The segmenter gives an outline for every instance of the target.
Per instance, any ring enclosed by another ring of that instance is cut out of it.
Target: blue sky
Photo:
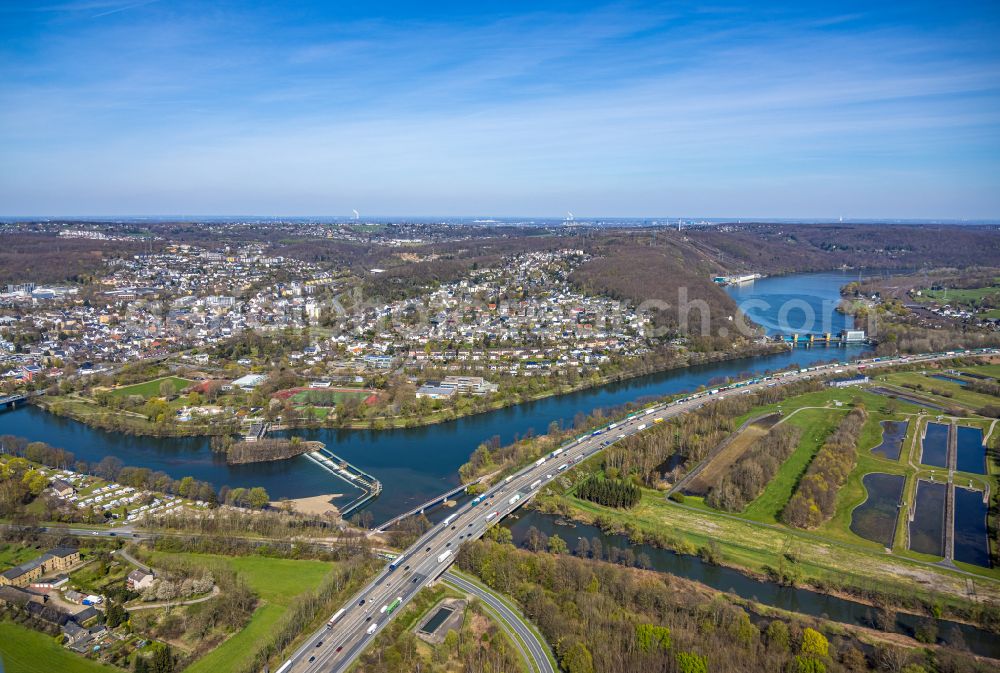
[[[460,215],[616,216],[998,218],[1000,207],[1000,9],[993,3],[664,3],[406,3],[71,0],[37,3],[0,0],[0,214],[308,214]]]

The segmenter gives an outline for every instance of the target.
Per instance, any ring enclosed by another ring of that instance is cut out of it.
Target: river
[[[667,371],[424,427],[389,430],[333,430],[295,431],[306,438],[322,441],[338,455],[380,479],[384,493],[368,507],[377,523],[412,507],[459,483],[457,470],[479,443],[497,435],[504,444],[531,431],[542,434],[553,421],[569,426],[577,413],[618,406],[641,398],[690,391],[714,379],[811,363],[860,356],[861,346],[800,348],[773,355],[741,359]],[[102,431],[30,406],[0,414],[0,434],[18,435],[68,449],[84,460],[95,462],[108,455],[118,456],[125,464],[163,471],[176,478],[188,475],[221,486],[264,486],[273,499],[301,497],[329,493],[345,493],[344,503],[353,497],[355,491],[302,456],[281,462],[231,466],[211,451],[207,437],[155,438]],[[841,286],[855,277],[845,273],[818,273],[769,278],[728,290],[739,303],[757,300],[758,306],[749,311],[770,333],[798,331],[809,310],[836,331],[850,326],[850,318],[833,312]]]
[[[607,559],[629,548],[636,559],[642,553],[648,559],[649,569],[665,572],[699,582],[719,591],[723,591],[770,606],[856,626],[874,627],[876,610],[866,604],[798,587],[792,587],[754,578],[730,568],[709,564],[697,556],[685,555],[647,545],[633,545],[625,536],[605,534],[597,527],[581,523],[567,522],[552,515],[531,511],[504,520],[503,524],[511,530],[515,545],[524,545],[531,527],[549,536],[557,534],[566,542],[571,553],[577,549],[580,538],[600,540],[603,558]],[[1000,659],[1000,638],[986,630],[971,625],[938,618],[938,642],[958,647],[967,647],[974,654]],[[913,636],[923,618],[910,613],[897,612],[893,626],[894,632]]]

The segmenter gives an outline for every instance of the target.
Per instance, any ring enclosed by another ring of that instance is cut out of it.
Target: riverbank
[[[787,351],[789,346],[777,343],[765,344],[750,344],[738,351],[719,351],[706,354],[687,352],[684,362],[643,370],[636,368],[604,376],[591,376],[574,385],[560,385],[535,394],[487,400],[484,404],[462,410],[447,408],[420,415],[380,416],[340,423],[328,416],[329,420],[297,423],[290,425],[274,423],[270,429],[277,431],[304,429],[386,430],[419,428],[453,421],[463,418],[497,411],[554,397],[571,394],[652,375],[689,368],[777,354]],[[53,414],[73,419],[94,428],[133,435],[155,437],[207,437],[232,435],[238,430],[233,421],[200,423],[195,421],[160,423],[150,421],[140,413],[106,408],[94,400],[76,395],[52,397],[45,396],[32,400],[33,404]]]
[[[899,600],[899,607],[929,607],[937,604],[958,620],[981,623],[970,616],[979,612],[990,603],[1000,603],[1000,580],[851,545],[812,533],[741,520],[737,517],[671,502],[665,499],[661,493],[644,489],[641,502],[635,510],[624,512],[568,496],[560,496],[558,512],[569,520],[599,527],[604,533],[625,535],[632,544],[648,544],[682,554],[699,555],[717,565],[730,568],[755,579],[808,588],[816,592],[876,605],[872,596],[891,596]],[[970,598],[967,581],[975,581],[975,594]]]
[[[344,495],[342,494],[325,494],[321,495],[289,499],[271,502],[270,506],[274,508],[284,510],[290,507],[294,511],[302,514],[318,516],[331,516],[335,517],[339,515],[339,510],[331,501]]]

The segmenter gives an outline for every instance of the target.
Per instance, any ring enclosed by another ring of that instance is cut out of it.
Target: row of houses
[[[44,575],[59,571],[67,570],[80,562],[80,555],[77,549],[66,547],[56,547],[36,558],[0,573],[0,586],[26,587],[40,579]]]

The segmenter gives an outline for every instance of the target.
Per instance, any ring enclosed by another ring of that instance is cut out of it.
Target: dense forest
[[[908,650],[876,641],[875,646],[863,645],[842,628],[826,627],[816,620],[803,617],[763,617],[692,582],[666,574],[642,571],[564,554],[538,554],[490,541],[479,541],[464,546],[457,559],[462,568],[476,574],[495,590],[515,598],[552,646],[562,670],[568,673],[708,673],[758,671],[859,672],[873,670],[898,673],[911,664],[913,673],[929,670],[951,673],[991,670],[989,666],[948,649]]]
[[[571,274],[570,280],[585,293],[606,295],[653,311],[654,322],[664,338],[689,337],[691,348],[704,351],[725,349],[738,334],[729,319],[738,313],[735,301],[720,287],[712,281],[713,276],[724,272],[724,268],[682,240],[673,232],[663,232],[658,236],[633,234],[623,235],[607,235],[587,242],[585,250],[594,256]]]
[[[641,491],[638,486],[625,480],[604,478],[592,473],[576,487],[576,495],[581,498],[601,505],[618,508],[631,508],[638,504],[641,497]]]
[[[733,512],[741,511],[753,500],[762,493],[765,487],[777,473],[783,463],[794,451],[803,432],[797,425],[779,424],[770,430],[768,434],[755,441],[748,449],[730,468],[717,485],[711,489],[706,497],[705,502],[715,508]]]
[[[283,460],[306,453],[319,450],[324,445],[317,441],[304,441],[299,437],[293,437],[289,439],[273,438],[266,438],[251,442],[241,441],[233,443],[226,448],[226,460],[228,464],[240,464]]]
[[[118,257],[129,257],[147,248],[147,244],[141,242],[96,240],[79,238],[67,238],[49,233],[3,233],[3,244],[0,248],[0,284],[32,282],[40,284],[68,282],[85,282],[104,268],[105,260]]]
[[[733,226],[693,229],[686,232],[692,242],[712,257],[723,261],[731,267],[738,264],[746,270],[771,274],[833,269],[841,267],[880,269],[913,269],[927,265],[963,268],[982,264],[985,260],[1000,259],[1000,230],[995,226],[910,225],[872,224],[748,224]]]
[[[855,464],[857,443],[867,418],[865,408],[859,405],[847,414],[832,434],[827,438],[799,483],[795,493],[789,500],[782,513],[782,519],[790,525],[802,528],[813,528],[834,515],[837,493],[846,481]]]

